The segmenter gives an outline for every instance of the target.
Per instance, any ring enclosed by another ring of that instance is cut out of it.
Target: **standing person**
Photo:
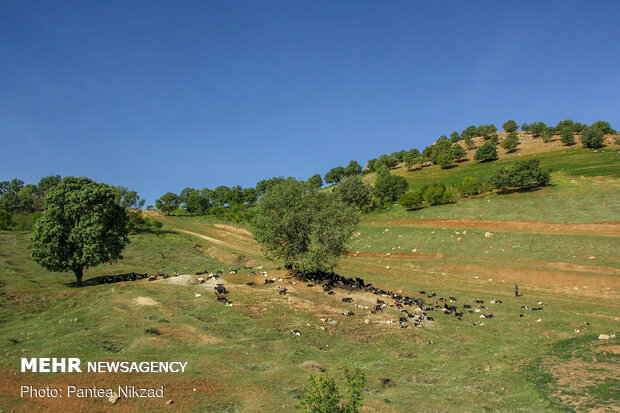
[[[515,292],[515,296],[518,297],[519,295],[518,290],[518,286],[515,282],[514,290]]]

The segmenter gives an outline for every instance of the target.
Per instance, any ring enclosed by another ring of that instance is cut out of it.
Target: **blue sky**
[[[541,121],[551,124],[566,118],[588,123],[601,119],[620,129],[620,1],[460,1],[432,2],[298,1],[128,2],[4,1],[0,5],[0,180],[18,177],[30,184],[49,174],[87,176],[97,181],[134,188],[150,203],[167,191],[178,192],[185,187],[252,186],[259,180],[275,176],[308,177],[355,159],[360,163],[386,152],[416,147],[421,149],[442,135],[472,124]]]

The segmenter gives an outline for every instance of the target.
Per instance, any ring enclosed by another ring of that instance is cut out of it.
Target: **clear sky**
[[[620,129],[620,1],[612,1],[290,1],[8,1],[0,1],[0,181],[17,177],[31,184],[50,174],[81,176],[137,190],[151,204],[166,191],[178,192],[185,187],[252,186],[259,180],[275,176],[292,176],[304,179],[355,159],[362,164],[380,154],[416,147],[421,149],[442,135],[472,124],[542,121],[552,125],[565,118],[588,123],[601,119]]]

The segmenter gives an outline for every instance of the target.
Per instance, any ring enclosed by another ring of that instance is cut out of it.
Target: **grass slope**
[[[291,412],[297,403],[312,372],[300,367],[304,361],[314,361],[336,375],[343,366],[359,366],[369,378],[363,411],[405,412],[418,411],[547,411],[600,409],[607,412],[618,408],[617,339],[597,340],[598,334],[617,334],[620,310],[618,249],[620,237],[588,233],[552,234],[505,229],[485,238],[486,228],[398,226],[390,220],[432,218],[524,220],[546,222],[582,222],[618,221],[617,179],[571,176],[578,168],[553,173],[554,186],[531,192],[463,200],[455,204],[408,212],[397,207],[364,217],[357,237],[353,235],[351,250],[367,253],[342,259],[340,274],[361,277],[379,287],[422,298],[419,290],[435,291],[439,297],[457,296],[459,307],[481,298],[489,308],[458,318],[434,312],[435,321],[420,328],[401,329],[386,322],[401,315],[394,307],[376,315],[354,304],[372,305],[377,296],[339,290],[331,297],[317,287],[289,283],[285,272],[274,269],[281,264],[263,259],[258,246],[244,230],[203,217],[156,217],[164,222],[164,233],[133,235],[123,261],[87,270],[86,279],[132,271],[195,273],[206,269],[216,270],[254,261],[265,265],[272,277],[284,279],[265,286],[262,276],[250,276],[247,270],[223,277],[234,307],[227,307],[214,299],[211,287],[144,281],[74,287],[72,274],[54,274],[40,268],[28,257],[28,232],[0,232],[0,344],[1,352],[0,405],[6,411],[132,411]],[[91,361],[105,359],[187,361],[190,369],[184,375],[19,374],[19,358],[69,355]],[[73,384],[105,386],[129,384],[166,387],[165,399],[122,399],[113,407],[104,399],[20,399],[18,392],[24,381],[39,387]],[[616,168],[617,155],[599,151],[588,156],[605,156],[603,164],[588,169],[594,177]],[[472,164],[437,173],[436,179],[452,179],[450,174],[478,167]],[[277,294],[276,284],[297,292],[296,296]],[[422,183],[426,170],[411,172],[411,180]],[[536,307],[539,301],[546,303],[543,311],[523,310],[521,305]],[[513,282],[520,284],[522,297],[514,297]],[[481,312],[493,312],[495,318],[480,319]],[[342,303],[341,297],[354,296],[355,303]],[[300,329],[302,337],[292,337],[290,329]],[[560,166],[560,154],[548,158]],[[354,317],[343,316],[341,311],[354,311]],[[320,319],[337,319],[337,326]],[[490,299],[500,299],[503,304],[490,304]]]

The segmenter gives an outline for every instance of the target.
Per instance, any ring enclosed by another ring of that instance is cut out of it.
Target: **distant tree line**
[[[44,210],[46,197],[49,191],[62,181],[60,174],[41,178],[37,184],[25,184],[23,180],[16,178],[9,181],[0,181],[0,229],[5,230],[11,229],[22,230],[28,230],[33,229],[35,223]],[[135,212],[144,206],[145,201],[135,191],[123,186],[110,186],[116,204],[126,211],[131,225],[138,222],[143,223]]]
[[[403,194],[398,201],[400,205],[409,210],[419,209],[425,206],[439,205],[454,202],[459,198],[469,197],[488,192],[494,189],[504,192],[509,191],[520,191],[548,185],[550,181],[551,168],[543,168],[538,160],[526,160],[516,162],[510,166],[498,168],[487,181],[480,181],[476,176],[465,176],[461,182],[451,186],[440,184],[427,185],[416,191],[409,191]]]
[[[421,152],[417,149],[403,150],[387,154],[368,160],[363,173],[375,172],[381,167],[385,167],[389,170],[395,168],[402,163],[409,170],[418,165],[439,165],[443,170],[453,167],[468,154],[465,150],[475,150],[474,159],[483,162],[498,159],[497,148],[498,144],[509,153],[516,151],[520,143],[517,131],[519,127],[515,120],[508,120],[502,126],[507,135],[500,141],[496,126],[492,124],[470,125],[461,132],[453,131],[449,136],[443,135],[434,143],[424,148]],[[568,146],[575,144],[575,136],[579,136],[584,147],[597,149],[604,145],[604,134],[617,134],[608,121],[596,121],[590,126],[568,119],[560,122],[555,126],[547,126],[544,122],[523,123],[521,127],[522,133],[527,133],[546,142],[554,136],[559,135],[563,144]],[[483,145],[477,148],[473,138],[483,138]]]

